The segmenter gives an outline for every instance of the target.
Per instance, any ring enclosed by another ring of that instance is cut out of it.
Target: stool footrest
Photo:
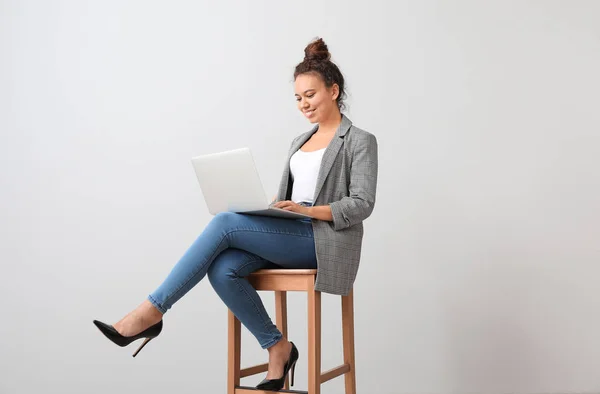
[[[252,387],[236,386],[235,390],[235,394],[269,394],[276,393],[274,392],[276,391],[266,391],[257,389]],[[276,392],[279,393],[303,394],[308,394],[308,391],[286,390],[283,389]]]
[[[256,374],[268,371],[268,363],[264,363],[266,364],[262,364],[246,368],[240,370],[240,378],[242,378],[255,375]]]
[[[346,373],[350,372],[351,368],[349,364],[344,364],[342,365],[337,367],[329,370],[321,374],[320,381],[321,384]]]

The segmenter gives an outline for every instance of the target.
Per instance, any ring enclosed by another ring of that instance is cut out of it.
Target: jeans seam
[[[292,236],[296,236],[306,238],[314,238],[314,233],[312,236],[310,235],[295,234],[293,233],[281,231],[263,230],[257,230],[250,228],[235,228],[237,229],[229,230],[225,235],[225,237],[232,233],[240,231],[246,231],[255,233],[257,232],[261,233],[278,234],[282,234]]]
[[[250,295],[245,289],[238,281],[240,278],[236,271],[236,276],[234,277],[234,281],[240,290],[242,290],[251,301],[256,311],[263,321],[263,328],[267,328],[267,323],[263,316],[261,315],[260,310]],[[256,259],[249,263],[247,263],[242,267],[244,267],[252,263],[263,260],[265,259]]]
[[[254,259],[245,263],[237,269],[234,272],[236,276],[239,276],[239,271],[240,271],[244,268],[253,263],[264,260],[266,261],[266,259],[260,258],[258,259]]]
[[[161,313],[165,314],[166,312],[165,308],[159,303],[156,300],[152,295],[149,295],[148,298],[150,301]]]
[[[283,337],[283,335],[281,335],[281,337],[276,339],[272,339],[272,340],[263,345],[260,346],[264,348],[266,348],[265,349],[275,344],[280,341]]]

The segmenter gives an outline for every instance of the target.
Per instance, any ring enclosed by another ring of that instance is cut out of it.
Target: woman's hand
[[[280,208],[285,210],[294,212],[310,216],[310,208],[312,207],[306,207],[289,200],[285,201],[280,201],[274,204],[273,206],[277,208]]]

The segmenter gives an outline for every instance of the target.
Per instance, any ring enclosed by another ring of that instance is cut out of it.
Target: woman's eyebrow
[[[308,88],[305,92],[304,90],[304,94],[305,94],[310,91],[315,91],[315,89],[311,89],[313,88],[309,89]],[[296,93],[295,95],[298,96],[300,95]]]

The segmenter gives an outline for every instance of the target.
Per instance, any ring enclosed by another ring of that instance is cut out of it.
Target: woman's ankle
[[[270,354],[274,354],[281,353],[287,350],[291,345],[287,338],[284,337],[274,345],[270,347],[267,349]]]
[[[164,314],[155,306],[148,300],[146,299],[139,308],[143,308],[144,316],[151,320],[156,320],[157,321],[161,320]]]
[[[162,320],[163,314],[151,303],[147,299],[145,301],[112,326],[120,333],[126,336],[134,335],[155,324]]]

